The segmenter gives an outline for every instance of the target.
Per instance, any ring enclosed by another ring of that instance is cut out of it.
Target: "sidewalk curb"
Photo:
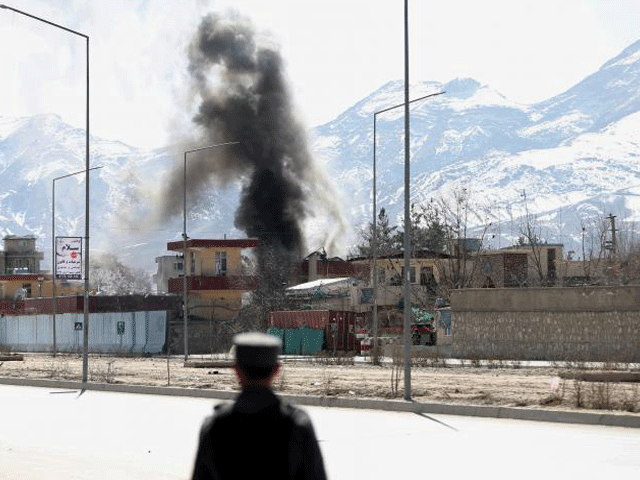
[[[397,400],[357,399],[324,396],[320,397],[277,394],[282,398],[302,406],[366,409],[387,411],[466,416],[548,422],[635,428],[640,428],[640,415],[553,410],[544,410],[513,407],[460,405],[454,404],[409,402]],[[94,383],[89,383],[85,389],[95,391],[176,396],[230,400],[237,396],[237,391],[206,390],[190,388]],[[81,382],[73,381],[0,377],[0,385],[25,386],[63,389],[80,390],[82,386]]]

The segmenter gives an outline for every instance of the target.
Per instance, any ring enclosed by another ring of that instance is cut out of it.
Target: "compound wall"
[[[89,314],[89,351],[96,353],[160,353],[165,345],[167,317],[167,311],[144,311],[140,312],[95,313]],[[17,352],[48,352],[53,350],[53,324],[51,315],[0,316],[0,347],[6,347]],[[76,352],[82,349],[84,338],[84,315],[79,313],[56,314],[56,338],[57,352]]]
[[[625,362],[640,362],[640,285],[612,287],[526,288],[498,289],[470,289],[453,291],[451,297],[452,319],[452,356],[463,358],[589,361]]]

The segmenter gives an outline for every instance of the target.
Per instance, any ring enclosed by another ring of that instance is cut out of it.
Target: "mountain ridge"
[[[504,246],[518,239],[521,219],[527,211],[535,216],[546,241],[567,243],[567,249],[578,250],[583,225],[591,216],[612,213],[620,217],[622,231],[640,218],[640,168],[638,164],[640,133],[640,39],[567,91],[534,104],[520,104],[472,78],[456,78],[445,83],[430,81],[412,83],[411,98],[442,91],[447,93],[411,105],[411,145],[412,203],[427,203],[433,198],[451,199],[455,192],[465,188],[473,198],[474,216],[493,224],[487,233],[487,247]],[[115,250],[121,260],[141,263],[151,271],[155,257],[166,253],[166,242],[181,237],[181,218],[172,218],[159,225],[148,221],[153,212],[153,189],[182,162],[174,148],[140,149],[120,142],[91,137],[91,165],[103,167],[91,173],[91,247],[99,252]],[[0,117],[0,234],[36,234],[47,258],[50,253],[51,181],[55,177],[84,169],[85,130],[68,126],[55,114],[19,118]],[[309,131],[311,151],[325,164],[342,195],[346,218],[354,230],[344,233],[343,256],[357,240],[357,229],[372,220],[373,113],[403,102],[403,81],[392,79],[332,120]],[[376,116],[378,208],[385,207],[394,222],[400,224],[403,208],[403,107]],[[197,204],[189,198],[189,236],[243,236],[232,226],[242,178],[224,190],[212,187]],[[59,184],[60,194],[56,193],[57,234],[81,235],[84,215],[83,174]],[[321,226],[308,222],[307,244],[315,248],[323,234]]]

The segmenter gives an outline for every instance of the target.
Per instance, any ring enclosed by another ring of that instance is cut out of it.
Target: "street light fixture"
[[[186,166],[187,162],[187,154],[204,150],[230,145],[238,144],[241,142],[225,142],[184,151],[183,202],[183,306],[184,328],[184,358],[186,362],[188,359],[188,303],[187,280],[187,232],[186,228],[187,224],[186,205],[186,196],[187,174]]]
[[[374,339],[373,348],[374,348],[373,355],[377,354],[378,338],[378,330],[377,293],[378,289],[377,266],[377,190],[376,177],[376,127],[377,115],[381,114],[406,105],[402,103],[374,112],[373,135],[373,221],[372,244],[373,280],[373,335]],[[426,95],[409,101],[409,104],[431,97],[447,93],[444,91]]]
[[[85,391],[88,378],[88,350],[89,306],[89,224],[89,198],[90,186],[89,181],[90,159],[89,100],[89,36],[79,32],[47,20],[3,4],[0,4],[0,9],[6,9],[60,29],[85,39],[86,44],[86,140],[85,191],[85,272],[84,295],[84,329],[83,352],[82,390]]]
[[[57,351],[56,330],[56,317],[57,309],[56,286],[56,255],[55,232],[55,182],[59,180],[80,174],[86,172],[83,170],[54,178],[52,181],[52,257],[52,313],[53,335],[53,356],[56,356]],[[104,167],[100,166],[91,168],[88,170],[96,170]]]

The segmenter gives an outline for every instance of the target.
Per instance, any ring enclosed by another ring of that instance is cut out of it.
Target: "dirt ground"
[[[575,371],[564,367],[525,367],[517,362],[470,362],[456,363],[440,359],[413,366],[411,375],[412,397],[419,402],[433,402],[537,408],[613,410],[629,412],[640,412],[639,383],[597,382],[559,378]],[[284,360],[281,372],[275,383],[275,390],[286,394],[301,395],[339,396],[357,398],[403,398],[403,366],[390,364],[378,365],[354,362],[352,358],[326,358]],[[89,382],[184,387],[223,390],[237,390],[237,382],[232,369],[227,367],[186,368],[183,358],[173,357],[168,361],[165,357],[123,357],[89,356]],[[77,355],[52,355],[25,354],[22,361],[0,361],[0,377],[81,380],[82,358]],[[195,355],[192,360],[208,360]]]

